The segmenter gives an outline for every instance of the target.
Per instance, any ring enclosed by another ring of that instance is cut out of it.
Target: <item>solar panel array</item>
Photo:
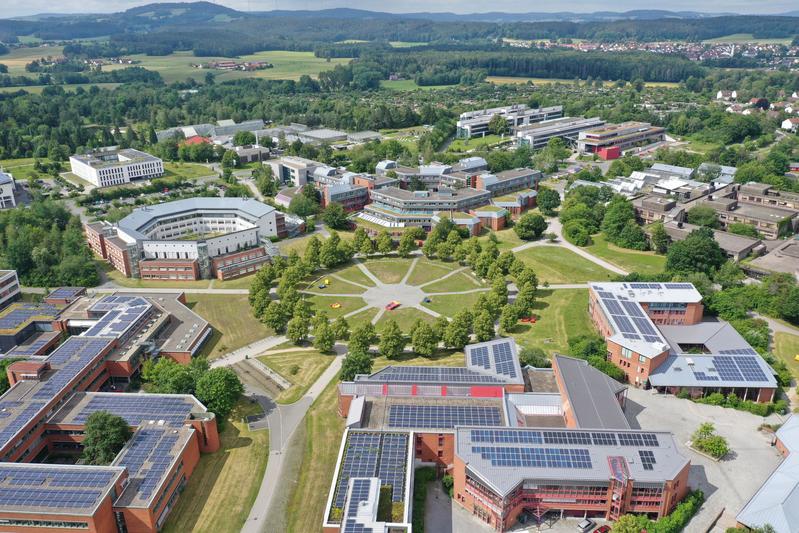
[[[405,492],[406,462],[408,450],[408,433],[349,432],[339,472],[339,478],[335,491],[333,502],[334,507],[343,508],[345,501],[349,479],[364,477],[379,477],[381,485],[392,485],[392,501],[398,502],[403,500]]]
[[[754,382],[764,382],[768,381],[768,377],[761,367],[759,356],[744,355],[725,355],[723,356],[712,356],[712,364],[718,376],[703,371],[693,370],[693,374],[698,381]],[[735,353],[749,353],[750,350],[734,350]]]
[[[417,428],[421,429],[452,428],[458,425],[467,426],[503,426],[501,410],[497,407],[487,406],[422,405],[396,404],[389,407],[388,427],[395,428]]]
[[[110,341],[106,339],[98,339],[87,337],[70,337],[46,359],[56,371],[52,376],[41,384],[33,395],[32,399],[45,400],[50,400],[60,392],[88,366],[108,345]]]
[[[615,330],[628,340],[641,340],[651,343],[661,343],[665,342],[639,304],[625,299],[618,299],[611,293],[604,291],[596,291],[609,314],[609,318],[615,325]],[[660,284],[638,283],[630,283],[631,288],[659,288]],[[648,287],[652,285],[657,287]]]
[[[103,336],[122,337],[133,326],[139,322],[153,307],[145,298],[133,296],[106,296],[90,308],[91,314],[105,313],[96,324],[91,327],[84,335],[91,336]]]
[[[694,289],[694,286],[690,283],[665,283],[664,286],[668,289]]]
[[[650,433],[601,432],[577,431],[519,431],[496,429],[471,429],[471,442],[476,443],[543,444],[575,445],[659,447],[659,442],[656,434]]]
[[[651,450],[639,450],[639,455],[641,459],[644,470],[654,470],[654,464],[656,464],[656,460],[654,454]]]
[[[496,377],[477,372],[464,367],[388,367],[367,378],[371,381],[390,382],[425,382],[438,384],[453,383],[479,383],[500,384],[505,382]]]
[[[89,400],[72,419],[72,423],[83,424],[93,412],[106,411],[125,419],[130,426],[137,426],[149,420],[164,420],[167,424],[181,427],[196,406],[190,398],[176,396],[161,396],[121,394],[111,394],[93,395]]]
[[[480,366],[487,370],[490,369],[490,364],[488,350],[488,346],[479,346],[471,349],[470,353],[471,357],[471,364],[475,366]]]
[[[0,423],[2,423],[2,428],[0,431],[0,447],[4,446],[10,440],[28,424],[44,407],[45,403],[37,401],[28,401],[20,411],[14,411],[20,406],[20,402],[0,402],[0,409],[11,409],[0,413]]]
[[[582,469],[592,469],[592,463],[588,449],[571,449],[549,448],[482,446],[472,446],[472,452],[480,455],[482,459],[490,461],[492,466],[499,467],[563,468]]]
[[[84,470],[56,467],[46,469],[17,467],[12,466],[8,468],[0,467],[0,508],[9,507],[37,507],[53,509],[92,509],[106,492],[106,488],[117,476],[118,472],[101,469]]]
[[[131,478],[143,478],[138,488],[138,496],[144,500],[149,499],[175,458],[171,451],[179,436],[170,430],[150,429],[141,429],[136,432],[121,456],[115,461],[115,465],[126,467]],[[145,467],[146,462],[150,464]]]
[[[43,317],[54,318],[58,313],[57,307],[47,304],[41,304],[24,303],[20,304],[16,304],[6,313],[0,317],[0,329],[7,330],[15,330],[34,317]]]
[[[9,351],[7,355],[10,356],[30,356],[35,355],[53,339],[49,337],[40,337],[27,344],[16,346]]]
[[[512,341],[507,341],[503,342],[498,342],[491,345],[494,358],[495,368],[497,373],[513,378],[517,378],[516,363],[512,351],[510,343]]]
[[[48,293],[47,298],[60,299],[67,299],[74,298],[84,290],[82,287],[60,287],[53,290],[49,295]]]

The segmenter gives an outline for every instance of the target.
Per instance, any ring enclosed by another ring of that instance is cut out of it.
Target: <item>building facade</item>
[[[550,139],[555,138],[562,138],[569,144],[576,144],[580,132],[604,126],[605,121],[597,117],[590,118],[574,117],[563,117],[521,127],[516,130],[516,141],[519,146],[527,146],[533,149],[541,149],[547,146]]]
[[[105,187],[124,184],[136,180],[149,179],[163,176],[164,169],[162,160],[147,153],[132,149],[120,149],[116,147],[110,147],[97,150],[81,155],[70,156],[70,163],[72,173],[98,187]]]
[[[488,127],[492,118],[498,115],[505,119],[511,132],[515,132],[517,128],[546,120],[559,118],[563,116],[563,106],[556,106],[541,108],[531,108],[524,104],[515,104],[513,105],[479,110],[462,113],[456,125],[458,138],[467,138],[483,136],[489,133]]]
[[[665,128],[653,126],[649,123],[639,122],[626,122],[618,124],[607,124],[601,127],[582,131],[578,135],[577,147],[580,152],[591,154],[613,149],[623,151],[634,147],[646,145],[662,141],[665,135]]]

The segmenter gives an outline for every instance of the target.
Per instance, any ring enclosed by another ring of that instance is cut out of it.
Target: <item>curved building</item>
[[[114,226],[104,221],[85,225],[88,245],[126,276],[147,279],[189,280],[214,277],[221,279],[229,279],[253,272],[271,257],[271,237],[284,237],[286,233],[283,214],[271,207],[256,200],[241,198],[190,198],[137,209]]]

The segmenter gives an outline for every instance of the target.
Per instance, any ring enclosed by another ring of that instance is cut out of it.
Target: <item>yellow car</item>
[[[341,308],[341,304],[337,302],[329,305],[333,309],[337,309]]]

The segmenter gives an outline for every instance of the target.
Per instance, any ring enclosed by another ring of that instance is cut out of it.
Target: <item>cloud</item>
[[[523,12],[528,11],[560,11],[583,12],[612,10],[623,11],[634,9],[650,9],[654,7],[651,3],[638,0],[618,0],[609,5],[606,1],[593,0],[555,1],[540,5],[532,4],[526,0],[496,0],[488,4],[471,0],[403,0],[399,2],[388,4],[381,0],[218,0],[214,3],[241,10],[266,11],[274,9],[309,10],[345,7],[379,11],[405,12],[428,11],[448,11],[460,13],[469,13],[487,11]],[[3,5],[2,18],[43,13],[95,13],[123,11],[135,6],[152,3],[146,0],[61,0],[55,3],[50,0],[0,0]],[[750,0],[704,0],[700,2],[693,0],[669,0],[656,6],[658,9],[712,12],[732,12],[766,14],[786,12],[797,8],[795,0],[769,0],[754,2]]]

